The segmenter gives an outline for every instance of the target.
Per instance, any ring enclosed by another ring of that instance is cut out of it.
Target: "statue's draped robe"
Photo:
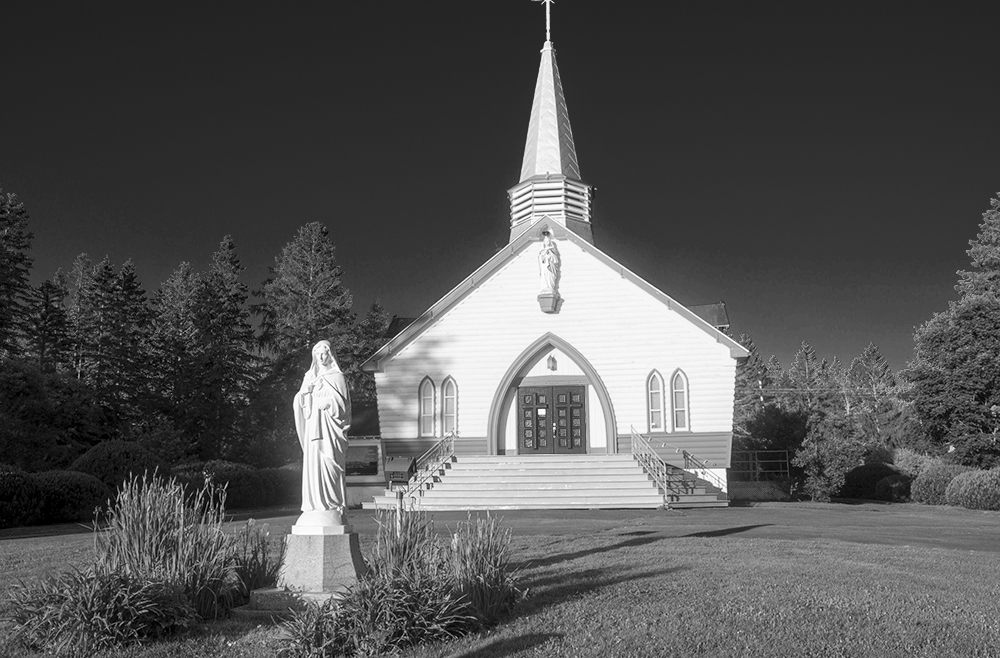
[[[310,370],[305,376],[302,387],[294,400],[295,423],[303,453],[302,512],[332,510],[344,513],[347,503],[345,484],[345,472],[347,441],[346,433],[349,427],[351,418],[350,402],[347,384],[342,372],[334,371],[314,375]],[[331,403],[329,408],[324,408],[327,402]]]

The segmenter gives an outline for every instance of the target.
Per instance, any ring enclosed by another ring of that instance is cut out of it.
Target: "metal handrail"
[[[452,431],[419,457],[416,462],[415,473],[408,484],[404,495],[409,498],[422,494],[424,484],[454,456],[454,442],[457,437],[457,432]]]
[[[724,480],[713,473],[711,469],[715,467],[714,463],[703,460],[683,449],[668,442],[657,439],[661,446],[666,447],[674,448],[675,452],[682,454],[684,459],[684,470],[689,472],[693,475],[707,481],[714,486],[724,491],[728,489]],[[632,426],[631,429],[633,440],[637,437],[652,451],[650,443],[640,434]],[[662,463],[662,459],[654,450],[653,455],[654,453]]]
[[[631,427],[631,451],[633,456],[643,469],[654,481],[664,493],[664,502],[669,494],[680,495],[686,493],[683,486],[678,486],[677,480],[669,475],[674,467],[666,464],[652,448],[648,441]]]
[[[714,486],[725,491],[727,486],[724,480],[711,471],[713,465],[682,449],[686,470],[709,482]]]

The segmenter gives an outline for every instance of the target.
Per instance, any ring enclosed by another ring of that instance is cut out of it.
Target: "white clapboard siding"
[[[562,266],[560,291],[563,301],[558,314],[542,313],[538,303],[539,281],[536,244],[529,245],[434,322],[422,334],[387,361],[384,373],[376,373],[382,436],[400,439],[417,436],[418,387],[426,375],[437,385],[439,426],[441,384],[450,375],[458,385],[458,429],[461,435],[486,436],[489,408],[505,372],[527,347],[549,331],[569,343],[589,361],[606,386],[617,418],[617,434],[627,434],[633,426],[642,433],[647,429],[646,380],[653,368],[661,374],[668,392],[672,375],[680,368],[688,376],[690,433],[731,433],[736,362],[725,345],[612,268],[568,240],[560,243]],[[728,451],[728,444],[716,446],[711,452]]]

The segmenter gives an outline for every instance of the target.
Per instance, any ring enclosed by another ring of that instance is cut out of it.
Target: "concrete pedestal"
[[[292,534],[286,536],[286,555],[279,577],[279,586],[292,591],[334,593],[344,590],[357,582],[358,576],[366,572],[367,568],[361,556],[358,535],[354,533],[332,534]]]
[[[562,300],[558,293],[542,293],[537,296],[537,298],[541,310],[546,313],[558,313]]]
[[[358,535],[350,532],[348,527],[329,528],[322,534],[302,534],[305,526],[295,533],[285,536],[286,555],[278,580],[278,587],[252,591],[246,614],[261,614],[279,618],[290,610],[303,610],[309,600],[319,604],[330,598],[336,598],[354,584],[368,569],[361,556]]]

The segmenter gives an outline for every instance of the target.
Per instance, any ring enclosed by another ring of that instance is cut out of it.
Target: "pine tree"
[[[90,266],[89,258],[84,254],[76,259],[70,279],[72,283],[69,311],[74,372],[78,378],[93,388],[100,400],[119,420],[135,423],[145,415],[150,399],[149,382],[151,362],[151,351],[149,326],[150,316],[145,293],[140,284],[131,261],[126,262],[118,272],[106,256],[98,265]]]
[[[363,362],[386,343],[385,334],[390,318],[380,301],[376,300],[372,304],[365,318],[356,324],[350,333],[343,360],[346,366],[342,365],[351,387],[352,402],[372,406],[376,403],[376,389],[373,374],[362,371],[361,367]]]
[[[199,441],[202,458],[216,458],[239,448],[235,444],[240,438],[239,421],[248,402],[255,362],[253,351],[255,341],[247,305],[248,289],[239,279],[243,269],[231,237],[226,235],[215,253],[200,290],[198,322],[203,349],[199,350],[200,407],[205,429]]]
[[[971,260],[972,269],[959,271],[958,300],[950,303],[948,309],[935,314],[914,333],[914,357],[902,374],[910,386],[908,394],[917,417],[930,442],[944,449],[949,446],[964,463],[980,466],[1000,465],[1000,194],[990,200],[991,208],[984,213],[979,232],[967,253]]]
[[[0,358],[12,358],[21,354],[32,295],[32,287],[29,280],[32,259],[27,255],[33,236],[27,229],[29,216],[24,206],[13,193],[5,193],[0,187]]]
[[[353,323],[352,297],[341,281],[341,267],[336,264],[335,249],[329,238],[327,229],[319,223],[310,223],[301,228],[294,239],[283,248],[271,270],[271,277],[264,282],[260,294],[262,301],[256,308],[261,317],[260,328],[262,344],[279,357],[294,354],[307,354],[313,345],[321,339],[330,339],[348,330]]]
[[[997,197],[990,200],[991,208],[982,214],[983,219],[977,238],[969,242],[971,248],[966,252],[971,260],[972,270],[963,270],[958,272],[960,279],[956,289],[962,297],[983,294],[1000,297],[1000,192]]]
[[[69,347],[70,343],[69,320],[65,302],[68,295],[66,275],[60,269],[54,277],[43,282],[34,289],[31,308],[27,324],[27,336],[28,354],[43,372],[51,373],[70,363]]]
[[[744,333],[740,337],[738,342],[749,351],[749,356],[737,365],[735,380],[734,428],[734,441],[743,442],[749,437],[749,432],[746,426],[747,422],[759,415],[765,405],[764,389],[771,387],[771,379],[767,364],[762,358],[751,337]]]

